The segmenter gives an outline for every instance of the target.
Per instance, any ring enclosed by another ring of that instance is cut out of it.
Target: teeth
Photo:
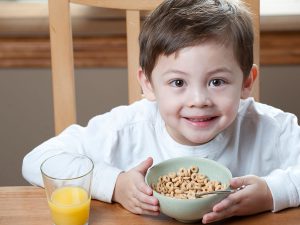
[[[190,118],[190,121],[195,122],[202,122],[210,120],[212,118],[199,119],[201,118]]]

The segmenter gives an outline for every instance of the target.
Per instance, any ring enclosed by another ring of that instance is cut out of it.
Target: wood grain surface
[[[44,190],[41,188],[29,186],[19,186],[15,187],[0,187],[0,224],[3,225],[52,225],[50,214],[48,207]],[[177,225],[183,224],[173,219],[163,215],[156,217],[135,215],[126,210],[120,205],[116,203],[112,204],[104,203],[93,199],[91,206],[90,220],[89,225],[160,225],[172,224]],[[268,212],[252,216],[231,218],[221,222],[213,223],[215,225],[295,225],[299,225],[300,217],[300,207],[286,210],[276,213]],[[201,222],[193,224],[202,224]]]

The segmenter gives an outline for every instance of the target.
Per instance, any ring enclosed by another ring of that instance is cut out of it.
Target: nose
[[[212,101],[209,92],[204,88],[194,88],[190,93],[187,101],[189,107],[196,107],[201,108],[208,107],[212,105]]]

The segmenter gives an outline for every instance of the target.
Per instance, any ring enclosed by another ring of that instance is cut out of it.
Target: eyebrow
[[[207,74],[210,75],[222,72],[231,73],[232,73],[232,70],[226,67],[222,67],[215,69],[208,72]]]
[[[187,75],[187,73],[183,71],[175,69],[170,69],[172,70],[168,70],[162,73],[162,75],[166,75],[170,73],[174,73],[178,74]]]
[[[219,67],[221,68],[217,68],[212,70],[207,73],[207,75],[212,75],[218,73],[224,72],[228,73],[232,73],[232,70],[228,69],[230,68],[224,67]],[[185,75],[189,74],[185,72],[180,70],[174,69],[170,69],[172,70],[168,70],[163,73],[162,74],[162,75],[166,75],[170,73],[180,74]]]

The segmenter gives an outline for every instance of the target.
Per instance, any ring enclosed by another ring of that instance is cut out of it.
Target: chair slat
[[[141,91],[137,78],[137,70],[139,66],[139,49],[138,38],[140,31],[140,11],[136,10],[126,10],[126,14],[127,46],[127,56],[128,78],[128,93],[129,103],[131,103],[141,98]]]
[[[75,96],[74,73],[73,52],[72,33],[70,19],[69,15],[70,11],[70,6],[68,0],[49,0],[49,24],[50,28],[51,50],[52,76],[53,99],[54,109],[55,133],[58,134],[65,128],[71,124],[76,123],[76,101]]]
[[[116,9],[135,10],[152,10],[158,6],[163,0],[70,0],[70,2],[80,4],[94,6],[108,8]]]

